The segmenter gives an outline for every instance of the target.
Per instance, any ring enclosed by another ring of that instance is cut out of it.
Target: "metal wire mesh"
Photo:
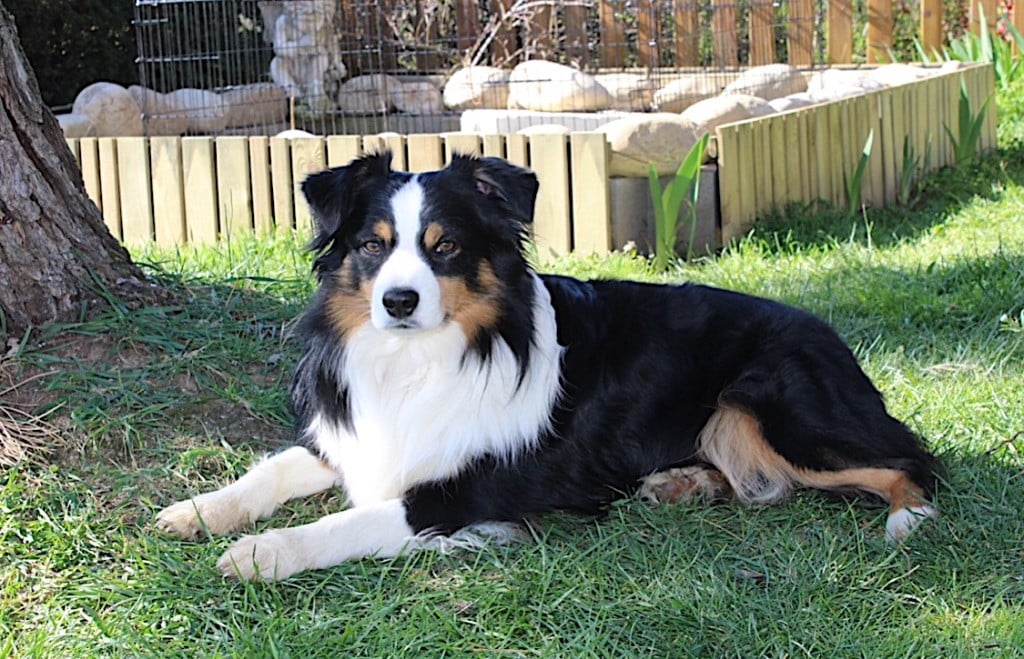
[[[135,23],[142,88],[132,91],[143,107],[149,133],[274,133],[289,126],[317,133],[433,132],[458,129],[465,103],[451,102],[447,87],[455,79],[475,93],[499,84],[495,79],[470,75],[468,83],[452,74],[471,65],[497,67],[508,71],[525,60],[545,59],[599,76],[604,92],[578,90],[579,94],[598,93],[601,97],[579,105],[588,110],[659,110],[654,93],[685,75],[719,89],[730,73],[749,66],[782,61],[808,67],[824,62],[823,14],[826,0],[575,0],[568,2],[520,0],[136,0]],[[566,89],[579,81],[526,72],[518,78],[524,96],[545,93],[543,83]],[[501,93],[493,99],[469,103],[501,104]]]

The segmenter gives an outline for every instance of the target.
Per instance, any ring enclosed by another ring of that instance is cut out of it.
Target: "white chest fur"
[[[350,336],[339,379],[348,382],[354,433],[316,416],[307,430],[331,465],[342,472],[350,503],[359,506],[394,498],[416,484],[451,477],[476,456],[487,453],[511,457],[532,445],[546,425],[559,388],[559,363],[561,355],[549,293],[535,276],[534,341],[525,378],[519,382],[519,366],[507,344],[499,339],[486,363],[466,351],[466,338],[460,328],[450,323],[434,331],[405,334],[376,330],[369,323]]]

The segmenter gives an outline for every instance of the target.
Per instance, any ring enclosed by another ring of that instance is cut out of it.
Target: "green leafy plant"
[[[923,156],[916,153],[909,135],[904,137],[903,148],[903,162],[897,196],[897,203],[902,206],[909,206],[917,201],[918,184],[922,175],[930,169],[932,150],[932,139],[930,133],[927,138]]]
[[[944,128],[953,148],[955,166],[960,167],[974,160],[977,154],[980,142],[982,129],[986,118],[988,102],[992,99],[986,99],[978,113],[973,113],[971,108],[969,95],[967,91],[965,82],[961,79],[958,118],[958,130],[955,135],[948,125],[944,125]]]
[[[848,215],[853,216],[859,212],[861,207],[862,185],[863,179],[870,157],[873,146],[873,130],[871,130],[866,140],[860,157],[852,173],[848,176],[844,174],[844,181],[846,189],[846,195],[848,207]]]
[[[655,249],[654,268],[660,271],[666,270],[674,256],[680,210],[684,201],[689,202],[689,237],[687,245],[687,257],[691,257],[696,227],[696,206],[699,193],[699,175],[710,136],[706,132],[690,150],[679,167],[673,179],[662,189],[658,174],[653,164],[649,165],[648,179],[655,220]]]

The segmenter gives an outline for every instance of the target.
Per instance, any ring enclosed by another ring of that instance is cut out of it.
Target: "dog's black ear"
[[[514,165],[501,158],[491,157],[478,158],[470,156],[455,155],[451,165],[452,169],[467,169],[471,171],[476,189],[483,196],[502,205],[514,220],[523,225],[533,223],[534,207],[539,186],[536,176],[531,170]]]
[[[310,245],[310,250],[321,251],[333,242],[340,229],[352,213],[356,193],[370,181],[387,178],[391,171],[391,152],[386,150],[356,159],[346,166],[333,168],[308,176],[303,182],[301,188],[311,210],[315,224],[314,237]]]

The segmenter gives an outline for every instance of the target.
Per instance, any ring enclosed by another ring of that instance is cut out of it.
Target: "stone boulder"
[[[71,138],[92,137],[96,136],[96,130],[91,120],[88,116],[80,114],[67,113],[56,115],[59,124],[66,138]]]
[[[863,84],[850,83],[848,84],[838,84],[816,89],[807,93],[811,100],[815,104],[835,101],[852,97],[859,96],[870,91],[875,91],[878,87],[870,86],[866,88]]]
[[[516,133],[522,135],[533,135],[556,134],[568,135],[571,131],[567,126],[560,124],[536,124],[519,129]]]
[[[703,73],[683,76],[667,84],[658,90],[654,95],[653,101],[659,112],[680,112],[697,102],[718,95],[728,83],[733,76],[714,72]]]
[[[774,114],[774,110],[768,101],[758,97],[738,94],[730,94],[710,98],[693,104],[679,115],[683,119],[692,123],[707,131],[712,132],[721,125]]]
[[[815,105],[815,103],[807,92],[801,92],[769,101],[769,104],[775,112],[780,113],[803,108]]]
[[[798,68],[788,64],[771,64],[749,68],[724,88],[723,94],[742,94],[759,97],[765,100],[770,100],[807,90],[807,81]]]
[[[856,87],[862,91],[858,92],[871,91],[883,88],[881,83],[868,77],[869,70],[853,69],[830,68],[814,73],[808,80],[807,93],[820,97],[835,96],[841,98],[845,92],[840,90],[848,90]],[[823,90],[834,89],[835,93],[822,93]]]
[[[87,116],[94,127],[96,136],[102,137],[131,136],[140,136],[144,134],[141,111],[128,90],[117,84],[109,82],[97,82],[86,87],[78,93],[72,107],[72,114]]]
[[[657,89],[657,81],[643,75],[627,73],[605,73],[594,76],[598,82],[608,91],[612,98],[610,109],[614,110],[638,112],[650,110],[654,101],[654,95]]]
[[[399,78],[385,74],[369,74],[355,77],[349,80],[342,85],[338,93],[337,104],[338,109],[345,113],[356,114],[377,114],[389,112],[396,107],[395,97],[401,93],[404,87],[403,82]]]
[[[227,127],[262,126],[280,123],[288,119],[288,99],[286,89],[273,83],[256,83],[230,88],[220,94],[226,109]]]
[[[499,68],[487,66],[471,66],[457,70],[444,85],[443,98],[444,105],[450,109],[457,111],[476,109],[504,109],[508,108],[509,84],[509,72]]]
[[[592,111],[609,109],[613,101],[612,95],[599,83],[595,77],[573,68],[553,62],[542,60],[530,60],[517,65],[510,74],[508,108],[555,112]]]
[[[168,108],[169,116],[187,118],[187,132],[202,134],[209,134],[223,132],[227,126],[227,113],[225,103],[219,95],[210,91],[192,88],[181,88],[168,93],[163,96]]]
[[[916,81],[929,76],[930,71],[921,67],[900,63],[894,63],[881,66],[866,73],[865,77],[866,79],[880,84],[885,87],[890,87],[904,84]]]
[[[613,176],[636,177],[647,178],[649,165],[653,164],[659,176],[674,174],[692,147],[706,131],[677,114],[665,113],[631,115],[608,123],[597,129],[606,135],[610,145],[609,173]]]
[[[129,93],[141,109],[146,133],[153,136],[173,136],[185,134],[189,129],[189,118],[172,105],[163,94],[139,85],[133,85],[128,88]]]
[[[425,115],[440,114],[444,112],[444,105],[441,91],[431,82],[427,80],[415,80],[402,83],[401,89],[392,94],[393,104],[398,112],[414,115]]]

